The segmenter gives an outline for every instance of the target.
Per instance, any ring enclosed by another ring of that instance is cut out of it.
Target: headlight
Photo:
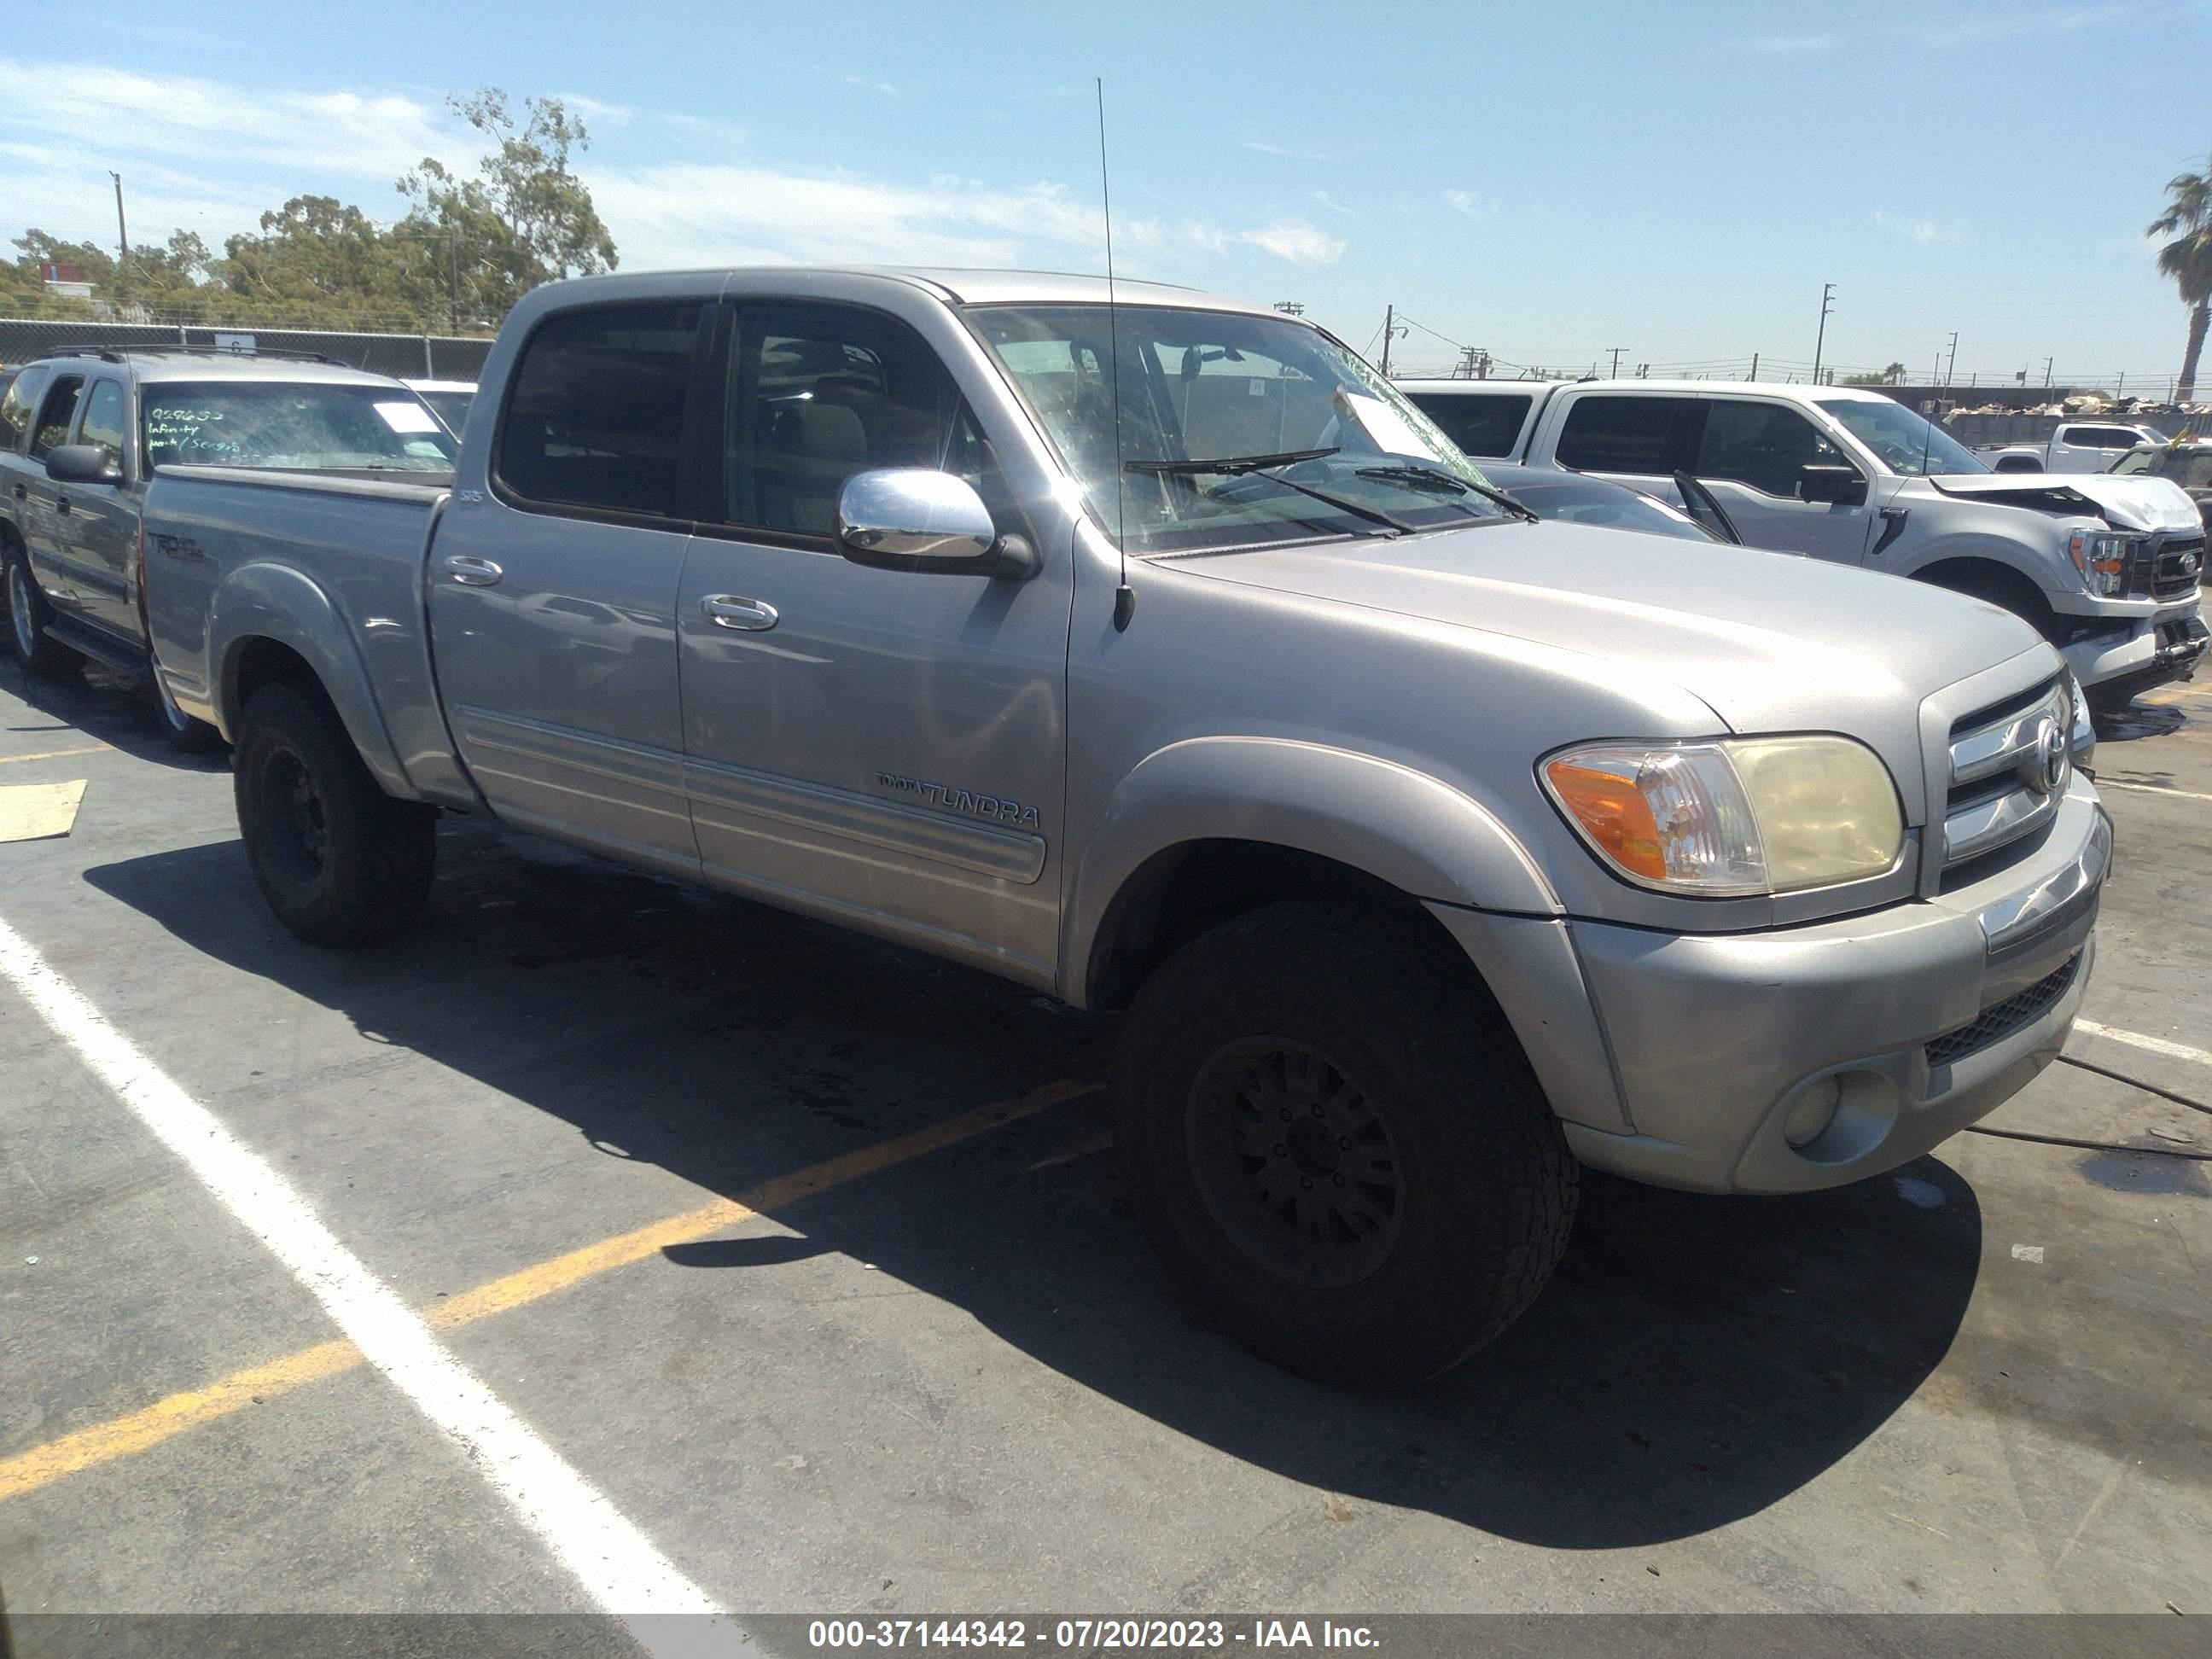
[[[1652,745],[1593,744],[1565,751],[1544,762],[1540,774],[1548,793],[1587,842],[1615,872],[1639,885],[1701,897],[1773,894],[1827,885],[1881,874],[1895,866],[1903,842],[1903,819],[1895,787],[1883,763],[1865,745],[1843,737],[1818,735]]]
[[[2076,531],[2069,538],[2068,552],[2091,592],[2105,596],[2116,596],[2125,592],[2130,561],[2145,543],[2145,538],[2106,532]]]

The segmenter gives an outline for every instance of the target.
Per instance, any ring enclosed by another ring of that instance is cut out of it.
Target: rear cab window
[[[19,453],[32,427],[36,409],[52,372],[44,365],[33,365],[21,370],[9,386],[4,398],[0,398],[0,453]]]
[[[708,305],[693,300],[618,304],[557,313],[532,331],[512,378],[500,425],[493,478],[501,495],[514,504],[568,514],[685,520],[694,514],[685,456],[686,413]]]
[[[1407,394],[1467,456],[1502,459],[1512,454],[1533,401],[1533,393],[1455,393],[1413,392]]]
[[[66,443],[83,383],[81,374],[58,377],[44,398],[32,436],[29,453],[32,459],[42,459],[52,449]]]
[[[241,379],[200,382],[152,380],[140,388],[143,471],[167,465],[229,465],[267,470],[415,473],[450,471],[456,455],[453,441],[421,400],[401,386],[335,381],[289,381]]]
[[[1692,460],[1704,406],[1695,398],[1633,395],[1595,395],[1571,398],[1554,450],[1559,465],[1577,471],[1665,477],[1686,468]]]

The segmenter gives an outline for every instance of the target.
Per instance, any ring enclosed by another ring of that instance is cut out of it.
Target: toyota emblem
[[[2069,735],[2056,718],[2047,717],[2039,724],[2033,750],[2021,769],[2024,783],[2037,793],[2054,796],[2063,793],[2069,778],[2071,761]]]

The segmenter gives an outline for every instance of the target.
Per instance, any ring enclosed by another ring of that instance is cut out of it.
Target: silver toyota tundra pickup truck
[[[1311,1376],[1356,1383],[1425,1376],[1479,1348],[1535,1297],[1568,1237],[1580,1165],[1709,1193],[1794,1194],[1890,1170],[1992,1110],[2057,1054],[2085,989],[2112,829],[2076,759],[2072,684],[2053,647],[1998,607],[1852,568],[1571,523],[1532,522],[1367,363],[1306,321],[1175,288],[1027,273],[742,270],[587,279],[536,289],[507,319],[468,416],[453,488],[184,466],[161,470],[145,507],[151,626],[170,695],[232,738],[244,851],[276,916],[302,939],[337,946],[388,937],[426,904],[440,811],[472,814],[967,962],[1088,1009],[1125,1009],[1115,1082],[1117,1138],[1143,1222],[1176,1277],[1212,1317],[1258,1352]]]

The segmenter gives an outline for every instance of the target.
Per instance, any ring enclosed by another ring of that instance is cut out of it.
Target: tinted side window
[[[685,408],[702,308],[697,302],[657,302],[582,310],[556,315],[532,333],[514,375],[497,454],[497,478],[506,489],[532,503],[657,516],[687,516],[683,462]]]
[[[2139,450],[2124,457],[2111,469],[2117,475],[2144,473],[2152,471],[2154,457],[2151,452]]]
[[[2140,434],[2126,428],[2086,428],[2077,429],[2079,434],[2074,441],[2085,447],[2118,450],[2132,448],[2142,441]]]
[[[1466,455],[1500,459],[1510,454],[1533,399],[1529,395],[1413,393],[1411,398]]]
[[[1559,464],[1580,471],[1666,476],[1681,468],[1687,443],[1700,410],[1696,400],[1661,397],[1595,396],[1576,399],[1570,410],[1556,447]]]
[[[0,398],[0,451],[12,452],[20,448],[24,435],[31,427],[33,411],[51,373],[44,367],[30,367],[21,371],[9,386],[4,398]]]
[[[77,442],[100,447],[112,463],[120,465],[125,426],[125,402],[123,386],[110,379],[95,383],[87,399]]]
[[[959,404],[955,387],[933,350],[902,325],[878,313],[845,307],[793,304],[747,307],[742,313],[728,392],[725,479],[728,519],[734,523],[814,537],[831,534],[837,498],[847,478],[860,471],[892,467],[945,468]]]
[[[68,376],[57,380],[45,399],[28,452],[33,459],[42,459],[50,449],[65,443],[82,385],[82,376]]]
[[[1848,465],[1846,459],[1799,410],[1782,405],[1720,398],[1711,403],[1694,470],[1699,477],[1737,481],[1773,495],[1795,496],[1801,468],[1807,464]]]

